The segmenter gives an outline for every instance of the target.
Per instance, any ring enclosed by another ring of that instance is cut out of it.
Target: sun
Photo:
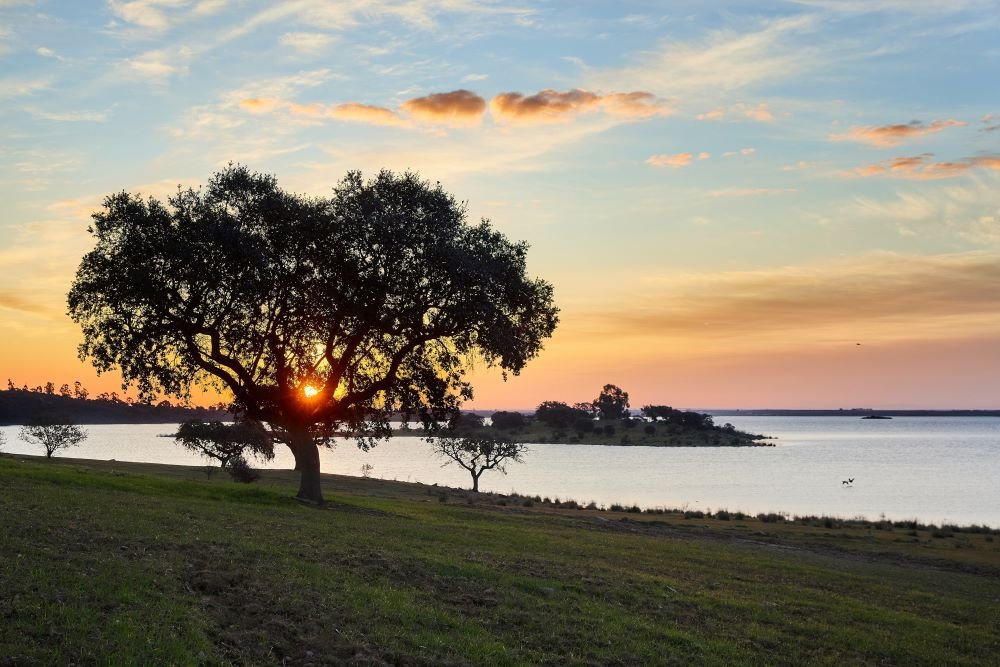
[[[306,385],[303,390],[304,394],[307,398],[311,398],[319,393],[319,389],[316,388],[310,385]]]

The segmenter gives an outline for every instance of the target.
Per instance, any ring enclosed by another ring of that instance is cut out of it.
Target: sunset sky
[[[805,0],[782,2],[547,2],[252,0],[0,1],[0,380],[32,385],[82,380],[92,392],[119,389],[116,377],[100,377],[75,357],[80,332],[65,314],[65,295],[80,258],[90,247],[89,214],[112,192],[125,190],[163,197],[182,185],[196,185],[231,160],[275,175],[286,190],[325,195],[347,170],[414,169],[468,203],[471,218],[487,217],[509,236],[530,242],[530,272],[553,282],[563,321],[541,356],[507,384],[492,372],[477,372],[475,408],[530,407],[542,400],[591,400],[608,381],[631,393],[632,404],[664,403],[682,407],[1000,407],[1000,2],[992,0]]]

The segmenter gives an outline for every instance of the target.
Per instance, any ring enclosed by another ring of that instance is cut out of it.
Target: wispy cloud
[[[728,117],[734,117],[741,120],[748,119],[760,122],[771,122],[776,119],[767,102],[761,102],[755,105],[743,103],[738,103],[732,106],[728,109],[722,108],[715,108],[705,112],[697,114],[695,119],[705,121],[717,121],[722,120]]]
[[[213,14],[227,6],[227,0],[108,0],[108,4],[113,14],[128,24],[156,32],[162,32],[179,23]]]
[[[317,56],[321,55],[327,51],[329,47],[335,40],[333,36],[326,33],[310,32],[286,32],[278,39],[281,45],[292,49],[300,55],[307,56]]]
[[[189,47],[168,47],[143,52],[134,57],[124,60],[117,69],[118,74],[122,79],[158,86],[164,85],[173,77],[186,75],[190,70],[190,62],[196,54],[195,50]]]
[[[965,175],[975,169],[1000,170],[1000,155],[982,155],[969,157],[954,161],[933,161],[933,154],[927,153],[915,156],[897,157],[858,167],[848,172],[849,175],[860,177],[885,176],[917,180],[931,180],[951,178]]]
[[[714,197],[748,197],[771,196],[788,194],[792,194],[799,191],[795,188],[765,188],[759,187],[743,188],[735,187],[716,190],[709,192],[709,196]]]
[[[937,0],[787,0],[792,3],[826,10],[835,12],[859,14],[880,13],[890,13],[947,14],[961,12],[974,7],[990,7],[995,4],[990,0],[951,0],[947,2],[941,2]]]
[[[46,303],[24,297],[23,292],[13,292],[5,290],[0,290],[0,309],[16,310],[35,315],[52,315],[56,312]]]
[[[33,116],[47,120],[58,122],[106,122],[109,116],[110,111],[54,111],[31,107],[26,107],[25,110]]]
[[[673,154],[660,154],[651,156],[645,161],[649,166],[660,167],[679,168],[692,164],[694,157],[692,153],[688,152]]]
[[[47,89],[50,85],[50,81],[46,79],[30,79],[4,78],[0,80],[0,98],[9,97],[18,97],[29,96],[39,91]]]
[[[62,56],[58,54],[50,48],[42,46],[39,47],[34,51],[39,55],[43,57],[55,59],[59,61],[65,61],[66,59]]]
[[[770,122],[774,120],[774,116],[768,107],[767,102],[762,102],[755,106],[745,105],[737,105],[737,111],[745,117],[760,122]]]
[[[906,141],[940,132],[948,128],[966,126],[966,122],[953,119],[937,120],[927,123],[915,120],[909,123],[878,126],[852,126],[846,132],[831,134],[829,138],[834,141],[851,141],[864,143],[881,148],[898,146]]]
[[[818,65],[819,60],[833,56],[800,39],[816,30],[817,17],[801,15],[757,22],[750,29],[739,31],[726,29],[711,31],[706,37],[687,41],[665,40],[657,48],[642,52],[630,66],[588,71],[588,79],[595,88],[611,88],[625,85],[686,102],[717,98],[731,93],[791,79]]]
[[[345,103],[334,106],[326,112],[333,118],[354,122],[359,122],[377,125],[398,126],[406,125],[406,121],[393,111],[385,107],[358,103]]]
[[[840,216],[846,220],[864,220],[865,224],[888,223],[895,226],[900,233],[906,235],[919,235],[925,238],[946,238],[950,240],[959,237],[976,244],[992,244],[997,240],[992,231],[995,221],[1000,219],[1000,172],[987,171],[972,174],[963,183],[923,184],[916,190],[901,190],[884,197],[856,197],[841,207]]]

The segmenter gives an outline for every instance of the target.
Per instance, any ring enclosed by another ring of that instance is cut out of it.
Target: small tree
[[[88,437],[86,430],[64,419],[52,416],[40,416],[33,419],[31,423],[20,428],[19,437],[26,442],[44,447],[47,458],[51,458],[57,451],[78,445]]]
[[[248,484],[254,482],[260,478],[260,473],[249,464],[243,456],[237,456],[228,462],[225,468],[233,481]]]
[[[247,453],[263,461],[271,461],[274,457],[273,438],[259,422],[245,421],[228,424],[216,421],[206,422],[192,420],[181,423],[174,437],[182,446],[203,456],[218,460],[222,468],[226,468],[238,459],[242,459]]]
[[[89,391],[84,387],[80,381],[75,381],[74,383],[73,394],[75,398],[82,400],[86,400],[89,395]]]
[[[495,469],[506,475],[506,464],[511,461],[523,462],[523,454],[527,452],[527,445],[493,437],[486,436],[482,437],[440,437],[426,439],[431,443],[434,453],[448,459],[444,465],[453,461],[471,473],[474,493],[479,491],[479,479],[484,471]]]
[[[629,410],[629,395],[616,385],[610,384],[606,384],[597,398],[592,402],[599,419],[609,419],[614,420],[627,418],[630,415]]]

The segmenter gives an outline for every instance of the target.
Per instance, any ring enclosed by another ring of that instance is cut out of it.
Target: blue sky
[[[5,204],[0,226],[0,363],[20,384],[93,376],[74,356],[79,334],[64,315],[64,294],[87,241],[88,216],[106,194],[123,189],[164,197],[179,185],[197,185],[230,160],[276,175],[288,189],[321,195],[348,170],[413,169],[469,202],[470,217],[488,217],[508,235],[531,242],[530,270],[554,283],[564,322],[541,358],[513,383],[482,374],[477,404],[526,407],[546,398],[581,401],[580,388],[618,381],[640,401],[703,406],[776,405],[995,406],[1000,392],[1000,289],[1000,3],[993,1],[614,2],[469,2],[165,0],[66,2],[0,0],[0,194]]]

